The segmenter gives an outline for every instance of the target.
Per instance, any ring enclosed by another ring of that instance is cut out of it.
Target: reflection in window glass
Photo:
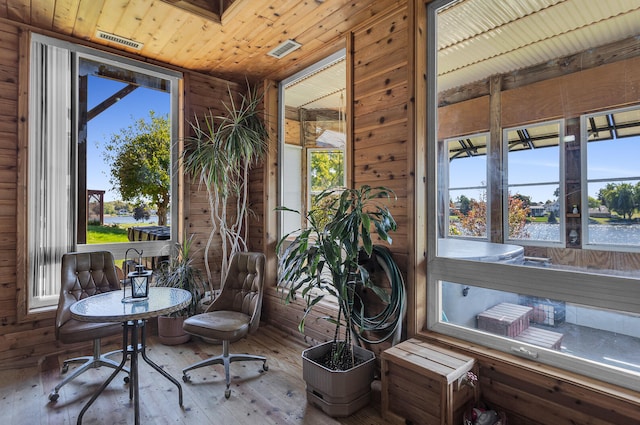
[[[514,129],[508,129],[504,131],[507,149],[508,181],[506,199],[508,215],[508,240],[533,240],[558,243],[561,239],[561,227],[559,217],[562,207],[560,203],[561,185],[560,172],[562,131],[559,122],[554,122]]]
[[[488,135],[483,134],[462,138],[451,139],[445,142],[449,159],[448,166],[449,221],[448,232],[450,236],[480,237],[487,238],[487,165]]]
[[[343,187],[345,183],[344,154],[344,150],[318,149],[316,150],[309,150],[309,165],[310,169],[309,173],[310,191],[312,197],[320,193],[325,190]]]
[[[640,317],[615,310],[591,308],[587,306],[558,300],[490,289],[460,283],[442,282],[442,321],[514,340],[514,345],[524,343],[580,357],[634,372],[640,372],[640,362],[637,355],[640,350]]]
[[[314,196],[325,189],[346,186],[346,145],[347,141],[346,122],[346,54],[344,50],[328,57],[281,82],[279,89],[281,98],[280,121],[280,205],[300,213],[285,211],[280,212],[279,228],[280,236],[294,232],[307,224],[302,220],[313,207]]]
[[[636,162],[640,155],[640,108],[609,111],[610,112],[585,116],[583,121],[588,134],[586,146],[586,176],[588,188],[585,201],[588,206],[587,243],[593,245],[640,246],[640,223],[638,225],[640,201],[640,170]]]

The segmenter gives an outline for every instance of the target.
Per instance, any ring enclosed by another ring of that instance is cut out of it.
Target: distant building
[[[530,205],[529,208],[530,212],[530,216],[535,217],[542,217],[546,214],[546,209],[544,205]]]
[[[607,207],[603,205],[598,206],[600,207],[594,208],[589,208],[589,217],[602,218],[610,218],[611,214]]]

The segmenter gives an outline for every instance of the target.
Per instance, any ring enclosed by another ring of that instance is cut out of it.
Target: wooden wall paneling
[[[479,383],[483,396],[487,403],[507,412],[510,422],[521,423],[525,421],[543,424],[571,425],[577,423],[605,425],[612,424],[640,423],[636,408],[612,395],[599,394],[579,386],[548,377],[543,373],[533,374],[515,365],[504,363],[481,361]]]
[[[0,326],[0,357],[10,355],[10,345],[1,343],[7,333],[11,332],[12,326],[17,322],[19,314],[19,305],[16,284],[16,275],[18,263],[17,254],[19,248],[17,244],[17,201],[18,197],[17,184],[18,116],[15,112],[19,110],[18,101],[18,88],[19,72],[18,47],[20,43],[18,28],[0,22],[0,181],[0,230],[1,234],[0,243],[0,272],[3,276],[0,280],[0,323],[4,326]]]
[[[185,96],[186,100],[184,118],[187,122],[185,124],[185,137],[192,137],[193,133],[189,123],[203,120],[206,115],[216,116],[226,113],[221,102],[229,103],[229,88],[232,93],[238,93],[239,85],[231,82],[197,73],[185,73]],[[205,247],[210,233],[211,225],[210,208],[206,189],[190,176],[185,181],[185,197],[189,202],[184,211],[185,217],[184,223],[187,236],[193,235],[195,252],[194,264],[205,271],[204,262]],[[219,284],[221,261],[222,261],[221,240],[219,235],[215,235],[209,251],[209,264],[212,274],[212,283],[216,288]]]
[[[636,103],[640,100],[640,76],[634,71],[640,67],[640,56],[598,67],[508,90],[502,91],[502,126],[506,128],[541,121],[563,118],[570,118],[605,108],[614,108]],[[624,80],[626,84],[619,83]]]
[[[408,128],[407,121],[402,123],[397,123],[393,126],[380,126],[372,128],[367,128],[363,129],[357,128],[354,131],[354,144],[355,150],[360,149],[360,146],[379,147],[386,145],[388,143],[407,143]],[[402,148],[405,150],[408,148]]]
[[[479,388],[482,398],[489,406],[507,412],[509,425],[552,425],[596,424],[601,425],[640,424],[640,395],[636,392],[573,373],[533,362],[524,362],[518,357],[463,342],[450,337],[428,333],[427,340],[435,344],[470,356],[476,359],[479,365]]]
[[[278,240],[278,225],[275,209],[278,205],[278,183],[279,179],[278,172],[278,145],[279,141],[278,134],[278,85],[275,81],[267,80],[263,83],[264,97],[264,121],[269,133],[268,148],[266,157],[255,174],[261,176],[260,180],[262,184],[260,190],[256,193],[262,198],[262,208],[256,210],[260,227],[260,244],[251,242],[253,247],[257,250],[264,252],[266,256],[265,273],[266,285],[273,288],[277,283],[277,258],[275,254]],[[253,239],[251,232],[249,239]]]
[[[463,102],[439,107],[438,112],[438,140],[442,140],[459,136],[468,135],[489,131],[491,127],[490,118],[490,96],[483,96]]]
[[[487,156],[487,163],[489,183],[489,187],[498,188],[502,187],[505,180],[505,167],[504,158],[505,154],[502,145],[502,99],[501,92],[502,78],[499,76],[494,76],[490,78],[490,95],[488,108],[489,128],[489,140],[486,142],[489,148]],[[488,236],[490,241],[496,243],[502,243],[505,239],[505,231],[502,225],[504,222],[504,212],[503,208],[505,194],[500,190],[490,190],[488,196],[490,196],[490,202],[489,221],[490,227]],[[497,225],[490,225],[495,222]]]

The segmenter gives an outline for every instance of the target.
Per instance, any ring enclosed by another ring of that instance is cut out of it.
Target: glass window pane
[[[171,150],[169,81],[140,72],[92,60],[80,58],[80,99],[87,99],[79,104],[86,109],[86,114],[80,113],[78,147],[78,244],[126,243],[138,240],[167,240],[170,235]]]
[[[448,166],[447,172],[448,176],[449,212],[449,218],[448,235],[454,236],[487,238],[487,167],[488,135],[481,134],[446,140],[445,145],[447,150]]]
[[[638,224],[638,210],[640,203],[640,170],[637,165],[637,160],[640,156],[640,107],[631,109],[615,110],[585,117],[584,121],[588,135],[586,146],[586,175],[588,191],[586,201],[588,208],[587,245],[636,247],[640,246],[640,224]]]
[[[298,212],[280,211],[279,230],[281,237],[297,230],[307,224],[303,219],[314,206],[314,196],[326,189],[342,187],[346,186],[346,145],[347,141],[346,122],[346,58],[345,51],[341,51],[282,81],[279,88],[281,102],[280,117],[280,196],[279,205]]]
[[[640,372],[640,362],[637,355],[640,350],[640,316],[609,309],[595,309],[584,305],[541,297],[489,289],[473,285],[449,282],[442,282],[442,321],[487,333],[511,339],[515,348],[523,343],[591,360],[613,367],[622,368],[632,372]]]
[[[560,166],[562,157],[560,140],[562,136],[561,123],[553,122],[513,129],[505,130],[508,169],[507,178],[508,195],[507,199],[508,225],[508,240],[534,240],[550,242],[561,242],[562,228],[558,215],[562,210],[559,200],[561,192]]]

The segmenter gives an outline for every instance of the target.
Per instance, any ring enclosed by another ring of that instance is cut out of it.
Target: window
[[[582,205],[586,205],[583,227],[585,231],[585,247],[607,249],[636,250],[640,248],[640,228],[633,224],[638,221],[638,214],[640,206],[640,170],[636,161],[640,156],[640,108],[634,107],[608,111],[603,113],[589,114],[583,116],[581,120],[581,133],[588,135],[583,140],[583,147],[586,157],[584,162],[586,169]]]
[[[347,174],[346,159],[346,76],[345,51],[343,50],[296,74],[281,82],[279,88],[280,108],[280,194],[279,205],[301,212],[300,216],[291,212],[281,212],[279,225],[281,237],[297,230],[306,224],[300,221],[314,205],[314,196],[323,190],[345,186]]]
[[[503,198],[505,203],[504,210],[508,218],[505,222],[505,233],[510,240],[526,243],[526,241],[535,241],[539,244],[561,242],[564,234],[562,223],[558,216],[562,217],[565,209],[563,200],[564,188],[560,169],[564,159],[563,130],[563,122],[548,122],[524,127],[505,129],[503,138],[506,151],[507,173],[507,193]]]
[[[534,2],[521,2],[517,6],[472,0],[436,0],[428,4],[428,51],[427,184],[427,241],[436,248],[427,253],[427,329],[633,389],[640,390],[640,272],[640,249],[634,232],[639,225],[635,188],[640,180],[637,163],[640,121],[640,93],[628,91],[637,69],[638,57],[607,61],[594,60],[617,48],[639,49],[637,18],[630,5],[609,3],[602,9],[578,12],[581,3],[571,0],[543,7]],[[449,185],[445,196],[453,198],[450,189],[477,190],[478,184],[455,184],[454,178],[468,171],[464,166],[455,172],[451,153],[462,134],[480,134],[488,131],[490,147],[487,156],[487,239],[464,240],[454,236],[444,224],[451,213],[448,200],[441,199],[444,183]],[[508,200],[520,199],[520,212],[526,210],[526,216],[514,224]],[[572,16],[547,26],[549,16]],[[612,236],[623,221],[626,236]],[[580,62],[580,69],[568,70],[562,64]],[[607,236],[598,236],[598,226],[606,226]],[[532,223],[545,228],[545,233],[531,230]],[[508,317],[508,326],[497,319]]]
[[[487,213],[487,159],[489,135],[485,133],[466,137],[449,139],[444,141],[448,156],[448,166],[446,171],[448,175],[448,190],[443,190],[443,193],[448,193],[448,200],[443,201],[449,203],[449,214],[445,214],[445,226],[448,230],[448,235],[453,237],[458,236],[468,237],[487,238],[488,221],[489,217]]]
[[[63,254],[69,251],[110,250],[117,260],[124,260],[127,249],[134,246],[151,259],[167,254],[169,245],[175,238],[175,229],[165,225],[178,219],[172,209],[168,221],[158,220],[159,227],[165,227],[162,237],[151,236],[150,227],[144,227],[148,235],[142,243],[132,236],[136,221],[117,229],[104,220],[118,217],[113,205],[119,199],[120,208],[130,214],[126,208],[129,204],[153,206],[159,216],[170,209],[170,200],[177,200],[177,177],[171,170],[177,159],[177,116],[177,103],[179,74],[39,35],[32,35],[30,65],[29,110],[29,143],[27,173],[28,250],[27,271],[28,288],[27,311],[56,305],[59,294],[60,261]],[[162,148],[144,143],[150,139],[159,140],[158,133],[142,132],[146,137],[126,137],[128,118],[149,116],[150,105],[163,111],[166,134],[162,136]],[[113,164],[124,164],[117,172],[122,173],[127,167],[142,171],[144,161],[157,156],[166,148],[166,157],[132,179],[136,183],[125,189],[121,180],[115,185]],[[143,177],[151,174],[154,178],[153,187],[167,187],[162,196],[139,189],[146,183]],[[130,151],[117,149],[114,140],[129,141]],[[116,239],[100,240],[99,235],[107,232],[114,233]],[[166,171],[166,184],[154,171]],[[95,124],[104,117],[108,119],[100,125]]]

